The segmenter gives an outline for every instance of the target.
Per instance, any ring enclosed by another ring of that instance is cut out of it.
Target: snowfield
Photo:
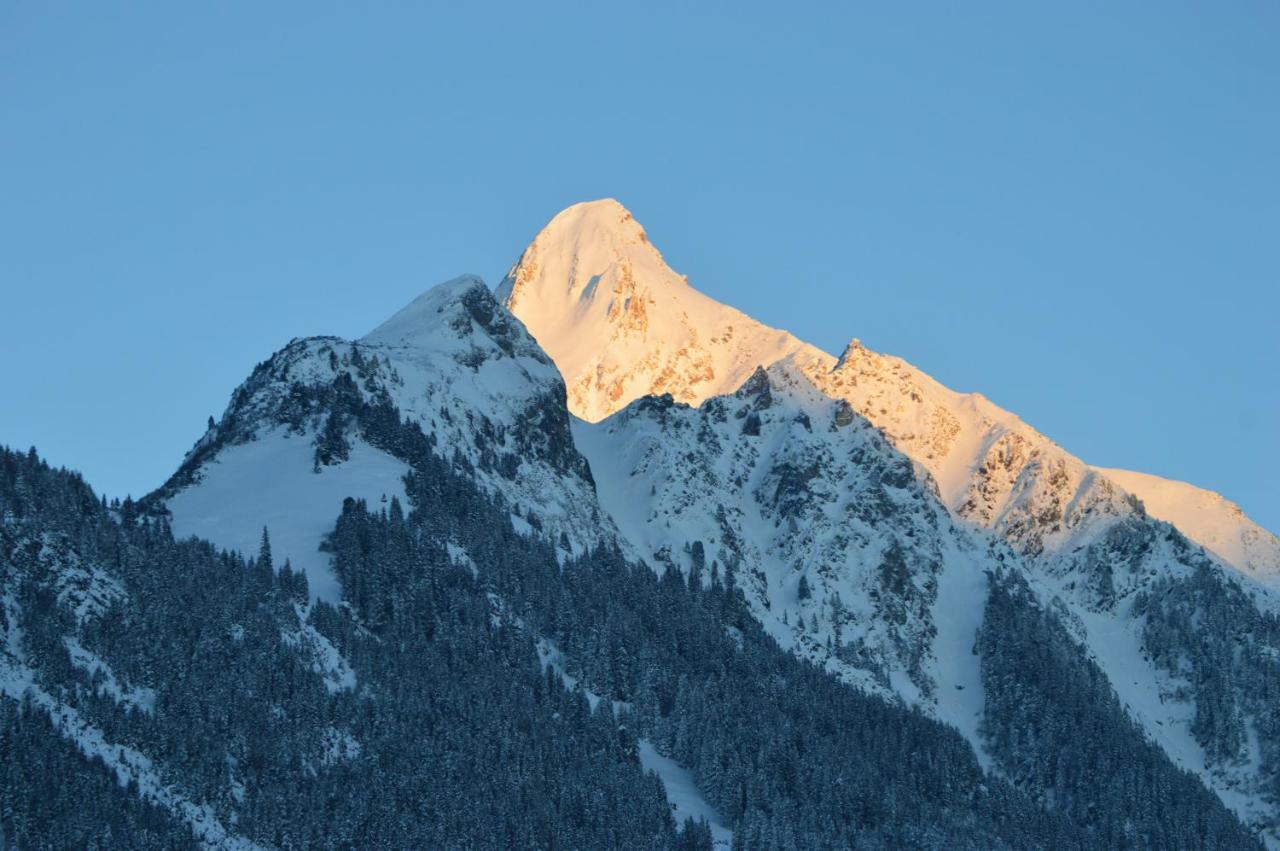
[[[257,556],[264,525],[270,536],[274,561],[281,565],[287,560],[306,574],[312,595],[337,604],[342,592],[330,567],[331,556],[321,550],[321,544],[333,528],[346,497],[365,500],[374,511],[395,496],[406,503],[403,480],[409,465],[358,440],[353,445],[350,458],[342,464],[314,469],[314,445],[307,436],[290,435],[278,429],[262,435],[257,440],[227,448],[203,469],[199,483],[181,491],[167,502],[175,537],[199,537],[248,556]]]
[[[683,824],[686,819],[706,820],[710,827],[716,848],[726,849],[732,846],[733,833],[724,823],[720,815],[704,798],[691,774],[674,761],[659,754],[651,743],[642,739],[639,743],[639,759],[644,768],[657,774],[662,781],[677,824]]]

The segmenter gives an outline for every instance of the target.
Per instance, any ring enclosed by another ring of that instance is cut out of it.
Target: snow
[[[1106,676],[1126,712],[1152,742],[1162,749],[1174,763],[1198,776],[1245,824],[1260,825],[1274,818],[1274,806],[1267,802],[1259,787],[1260,759],[1232,766],[1210,768],[1191,730],[1196,714],[1196,706],[1179,696],[1189,693],[1188,684],[1171,677],[1152,663],[1142,645],[1143,620],[1131,612],[1135,594],[1128,595],[1113,609],[1099,609],[1083,604],[1072,592],[1075,581],[1071,573],[1057,574],[1050,572],[1026,575],[1042,606],[1063,615],[1063,622]],[[1156,539],[1150,558],[1152,563],[1166,565],[1175,572],[1189,570],[1177,563],[1168,537]],[[1273,828],[1259,833],[1268,847],[1280,849],[1280,837]]]
[[[287,645],[297,649],[308,657],[313,671],[322,677],[327,691],[331,694],[354,689],[357,683],[356,674],[348,661],[331,641],[307,621],[309,608],[295,604],[295,612],[299,625],[295,630],[281,632],[281,640]]]
[[[950,526],[942,506],[928,504],[925,488],[913,483],[906,490],[881,485],[881,473],[904,462],[868,429],[828,429],[834,405],[808,388],[807,383],[779,365],[768,374],[769,404],[760,407],[763,397],[750,394],[717,398],[714,411],[638,404],[598,424],[574,422],[575,443],[590,461],[600,503],[622,533],[656,570],[670,564],[687,573],[692,560],[682,547],[700,540],[708,566],[740,560],[737,577],[755,616],[783,647],[826,667],[843,680],[868,691],[920,700],[925,686],[904,675],[903,647],[915,649],[929,642],[930,624],[912,614],[900,625],[880,616],[871,600],[880,589],[879,568],[888,549],[901,546],[916,567],[911,580],[924,586],[930,567],[944,560],[937,528]],[[872,669],[837,661],[827,646],[835,638],[834,597],[843,602],[842,643],[857,642],[886,664],[891,680],[888,690]],[[778,495],[786,476],[800,469],[808,471],[799,508],[781,509]],[[737,412],[753,408],[760,428],[747,435]],[[872,507],[886,503],[901,508],[881,518]],[[797,590],[805,577],[812,593],[802,601]],[[969,557],[963,565],[981,579],[981,571]]]
[[[718,812],[707,802],[697,786],[693,776],[676,762],[660,754],[649,740],[640,739],[638,753],[641,764],[645,770],[656,773],[661,779],[677,825],[683,825],[686,819],[705,820],[710,826],[715,847],[728,849],[732,845],[733,833],[725,824]]]
[[[321,765],[330,766],[346,761],[357,759],[362,751],[360,743],[348,732],[330,726],[325,729],[322,739],[322,748]]]
[[[474,578],[479,576],[479,569],[475,562],[465,548],[450,540],[446,545],[447,552],[451,562],[470,571]]]
[[[1096,468],[1099,472],[1142,501],[1148,514],[1173,525],[1185,536],[1219,557],[1232,567],[1276,590],[1280,590],[1280,538],[1260,526],[1245,515],[1239,506],[1216,493],[1185,483],[1148,474],[1116,469]]]
[[[438,345],[441,339],[437,332],[440,316],[449,311],[454,302],[476,287],[487,289],[482,279],[476,275],[465,274],[435,286],[416,298],[409,304],[363,338],[365,342],[382,344],[390,346],[433,347]]]
[[[1142,648],[1141,621],[1080,610],[1078,615],[1085,628],[1092,657],[1107,676],[1126,710],[1145,732],[1175,763],[1197,775],[1246,824],[1274,817],[1274,810],[1252,789],[1259,766],[1258,759],[1226,770],[1210,771],[1204,753],[1191,733],[1196,711],[1194,705],[1176,698],[1175,693],[1181,685],[1150,665]],[[1270,849],[1280,848],[1280,838],[1269,830],[1261,835]]]
[[[604,699],[601,695],[587,688],[582,687],[578,678],[567,672],[565,656],[555,643],[545,638],[541,638],[536,641],[535,647],[541,664],[544,668],[549,668],[558,675],[568,690],[573,691],[581,688],[590,707],[594,712]],[[631,710],[631,703],[623,701],[610,701],[615,714]]]
[[[173,496],[167,503],[175,537],[195,536],[209,540],[220,547],[256,557],[264,525],[268,530],[277,567],[287,560],[306,573],[312,596],[335,603],[341,599],[341,588],[331,568],[331,556],[319,549],[326,535],[332,532],[346,496],[366,500],[374,511],[395,496],[406,503],[403,478],[410,468],[403,462],[355,438],[348,461],[314,472],[314,446],[310,438],[278,430],[258,436],[258,440],[226,448],[203,469],[199,482]]]
[[[638,755],[643,769],[657,773],[661,779],[677,825],[683,825],[685,819],[691,817],[696,820],[705,819],[711,828],[716,848],[729,848],[732,843],[732,832],[718,813],[706,800],[698,788],[692,774],[671,759],[660,755],[650,741],[638,739]],[[541,665],[556,672],[569,690],[580,689],[579,679],[567,673],[565,656],[554,643],[544,638],[535,643]],[[584,687],[583,692],[591,709],[595,712],[604,697]],[[614,713],[630,709],[630,705],[624,702],[613,701]]]
[[[156,693],[152,688],[123,686],[108,663],[92,652],[83,647],[76,638],[66,637],[64,643],[68,651],[72,666],[84,671],[91,677],[98,673],[103,677],[98,689],[98,693],[105,693],[122,706],[150,714],[154,712]]]
[[[725,531],[717,517],[724,516],[743,556],[740,577],[756,572],[764,577],[763,588],[747,587],[747,598],[756,617],[783,647],[818,662],[844,681],[873,693],[896,694],[957,728],[974,746],[984,766],[989,766],[978,731],[984,701],[979,662],[973,650],[987,595],[985,537],[952,525],[945,511],[907,489],[882,488],[902,510],[871,524],[856,516],[858,507],[881,491],[876,458],[889,465],[899,458],[890,448],[873,445],[869,431],[820,428],[825,412],[802,382],[791,383],[782,368],[770,370],[771,405],[762,410],[759,435],[743,437],[740,421],[731,415],[721,422],[679,405],[653,416],[634,406],[598,424],[574,422],[575,443],[590,460],[600,502],[620,531],[660,570],[658,554],[682,542],[703,541],[707,562],[724,561]],[[937,593],[926,623],[906,625],[907,633],[896,634],[868,601],[885,551],[895,540],[922,563],[938,562]],[[829,656],[825,646],[834,633],[824,602],[837,593],[853,617],[842,632],[845,642],[858,639],[889,661],[889,690],[869,672]],[[774,510],[778,464],[816,463],[805,513],[796,517],[796,528]],[[910,643],[928,642],[925,670],[934,685],[932,698],[904,672],[903,661],[895,656],[899,635]],[[810,430],[794,425],[800,411],[819,424]],[[808,577],[811,599],[798,599],[799,577]],[[687,571],[688,557],[675,552],[673,562]]]
[[[390,360],[403,382],[388,388],[403,415],[421,420],[427,433],[440,428],[439,418],[443,405],[459,414],[462,424],[480,414],[500,424],[511,425],[525,410],[532,399],[560,382],[559,373],[528,335],[494,303],[495,316],[490,327],[480,325],[466,305],[469,297],[482,307],[493,298],[482,280],[468,274],[430,289],[359,341]]]
[[[40,558],[42,562],[56,567],[52,579],[61,606],[71,610],[77,626],[83,625],[89,618],[102,614],[114,602],[124,598],[127,594],[118,580],[96,565],[84,563],[68,539],[43,532],[40,536]]]
[[[37,684],[34,670],[26,664],[16,617],[16,602],[8,594],[0,600],[8,626],[0,653],[0,697],[20,701],[29,696],[33,705],[48,714],[56,730],[74,745],[86,758],[97,759],[112,770],[122,787],[134,781],[140,795],[188,824],[203,848],[230,851],[255,851],[261,847],[228,830],[220,821],[212,808],[189,799],[177,788],[164,782],[151,759],[134,748],[110,741],[103,731],[85,719],[76,709],[61,702]],[[92,654],[72,642],[68,644],[77,667],[105,665]],[[147,701],[138,689],[131,693],[117,686],[122,695],[132,694],[136,700]]]
[[[428,291],[365,337],[360,346],[387,359],[401,380],[387,387],[400,414],[419,423],[426,434],[434,434],[447,458],[457,451],[477,468],[472,472],[482,489],[502,494],[510,505],[519,506],[524,517],[537,516],[546,539],[559,542],[562,532],[576,554],[613,537],[611,527],[594,513],[590,482],[534,453],[520,452],[518,473],[512,479],[482,467],[484,451],[515,451],[511,436],[532,413],[546,406],[548,399],[562,397],[563,383],[558,370],[520,323],[502,308],[479,278],[466,274]],[[522,519],[513,517],[513,527],[522,534],[534,534],[534,529]],[[481,448],[486,430],[499,434],[498,443]]]
[[[670,392],[679,401],[694,402],[738,388],[760,362],[776,360],[803,345],[791,335],[756,323],[735,309],[720,304],[689,286],[685,278],[671,270],[629,212],[613,199],[576,204],[560,213],[539,233],[498,288],[498,293],[557,364],[567,384],[571,412],[587,421],[597,422],[640,396]]]
[[[227,421],[245,430],[229,445],[224,445],[166,500],[177,536],[199,535],[221,546],[256,555],[263,525],[268,526],[277,565],[288,558],[307,573],[313,597],[336,602],[342,593],[319,544],[332,529],[345,496],[364,498],[375,511],[384,498],[399,497],[408,511],[402,479],[409,466],[358,439],[358,428],[350,423],[346,437],[352,446],[349,460],[314,473],[313,436],[325,425],[319,415],[288,431],[276,426],[284,403],[301,388],[328,388],[344,371],[366,397],[388,398],[406,420],[417,423],[446,460],[463,459],[480,488],[518,507],[524,519],[512,518],[520,532],[568,542],[569,552],[578,554],[615,538],[610,522],[595,510],[591,484],[572,458],[557,454],[556,419],[543,420],[549,402],[563,396],[563,383],[554,365],[517,320],[504,310],[477,276],[463,276],[429,290],[355,344],[330,337],[292,341],[235,394]],[[515,462],[514,475],[489,463],[495,455]],[[208,434],[196,446],[208,446]]]
[[[933,672],[937,688],[935,717],[957,728],[971,744],[984,770],[991,770],[992,763],[979,732],[985,702],[979,657],[975,650],[977,632],[981,628],[988,591],[988,582],[981,561],[971,553],[961,551],[951,547],[938,580],[938,592],[932,613],[937,632],[933,645],[934,666]]]
[[[1124,501],[1125,489],[1143,498],[1153,516],[1166,520],[1240,570],[1280,587],[1280,539],[1252,523],[1232,504],[1213,493],[1116,470],[1094,471],[1017,417],[978,394],[952,391],[900,358],[872,352],[855,339],[838,358],[703,295],[669,267],[630,212],[612,198],[573,205],[560,213],[536,236],[498,288],[498,294],[541,343],[566,378],[570,411],[587,422],[599,422],[642,396],[671,393],[675,400],[692,405],[736,391],[758,365],[768,368],[786,360],[828,398],[846,400],[932,476],[944,504],[956,515],[1009,536],[1016,549],[1066,553],[1097,534],[1097,527],[1134,511]],[[1058,525],[1025,522],[1061,505],[1069,506]]]
[[[135,782],[137,794],[188,824],[201,847],[229,851],[253,851],[261,847],[223,825],[213,808],[190,799],[179,787],[166,783],[154,762],[136,748],[109,740],[105,732],[42,687],[24,652],[17,601],[10,592],[0,593],[0,627],[4,627],[0,649],[0,698],[22,702],[25,697],[40,711],[47,713],[55,729],[87,758],[100,760],[114,775],[122,787]],[[60,542],[44,536],[40,557],[47,562],[62,605],[74,611],[76,629],[89,617],[100,613],[111,599],[125,595],[119,583],[97,567],[82,565],[74,551],[62,547]],[[104,659],[83,646],[75,634],[63,638],[72,666],[99,678],[98,690],[123,706],[147,713],[154,712],[156,696],[154,690],[125,683]]]

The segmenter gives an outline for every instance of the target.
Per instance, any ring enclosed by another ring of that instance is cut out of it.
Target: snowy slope
[[[524,517],[537,517],[543,534],[576,552],[612,536],[611,528],[595,514],[589,472],[572,444],[562,382],[554,365],[477,277],[464,276],[428,291],[359,342],[320,337],[294,341],[266,362],[237,390],[222,420],[200,439],[176,475],[154,496],[169,511],[176,534],[203,536],[224,547],[255,555],[263,526],[268,526],[277,562],[287,557],[307,571],[312,595],[333,601],[340,599],[340,589],[329,569],[329,555],[318,549],[348,497],[366,500],[374,509],[405,495],[403,478],[410,466],[394,446],[375,446],[371,409],[389,405],[420,429],[441,456],[465,467],[490,493],[501,493],[517,514],[512,523],[531,530]]]
[[[354,442],[348,462],[313,470],[314,445],[305,435],[290,436],[283,428],[268,431],[252,442],[228,447],[205,466],[199,486],[183,489],[168,501],[175,537],[201,537],[223,548],[256,556],[265,525],[270,535],[274,559],[305,571],[313,595],[337,603],[342,593],[329,567],[329,556],[320,549],[325,536],[331,532],[345,497],[349,496],[379,507],[394,497],[405,500],[403,477],[409,465],[361,441]]]
[[[1147,474],[1122,470],[1098,468],[1099,472],[1141,500],[1150,515],[1174,525],[1185,535],[1225,561],[1274,588],[1280,588],[1280,538],[1260,526],[1245,515],[1239,506],[1219,494],[1184,483]]]
[[[998,563],[1025,573],[1042,606],[1063,616],[1084,649],[1111,681],[1130,713],[1175,763],[1196,774],[1246,821],[1262,830],[1276,823],[1265,785],[1271,770],[1256,760],[1242,764],[1216,764],[1207,759],[1193,732],[1197,709],[1185,682],[1158,668],[1141,642],[1142,620],[1132,614],[1132,600],[1160,577],[1186,577],[1206,561],[1168,525],[1139,515],[1110,523],[1087,544],[1059,554],[1019,555],[991,532],[954,520],[910,463],[864,420],[822,394],[783,362],[759,373],[734,395],[709,399],[696,409],[662,398],[641,399],[601,423],[575,423],[575,439],[591,462],[601,504],[651,565],[688,574],[700,562],[704,581],[731,568],[754,614],[780,644],[866,691],[898,697],[957,727],[971,743],[984,767],[992,768],[979,727],[985,704],[980,663],[973,650],[988,591],[986,572]]]
[[[32,538],[19,518],[0,517],[0,555],[4,555],[3,544],[15,547],[0,562],[0,698],[29,702],[32,708],[48,715],[56,732],[88,759],[101,760],[123,787],[132,784],[136,794],[189,826],[200,847],[225,851],[253,851],[260,848],[222,821],[213,807],[190,798],[180,785],[169,780],[153,758],[124,741],[113,740],[110,734],[89,720],[79,707],[44,688],[39,672],[26,653],[20,608],[24,581],[54,589],[58,606],[74,614],[70,622],[72,632],[63,638],[70,665],[90,673],[99,682],[98,691],[128,709],[149,713],[154,710],[155,690],[123,682],[107,663],[82,645],[80,634],[87,621],[101,614],[111,601],[128,596],[120,582],[107,571],[82,559],[73,542],[63,535],[44,533]]]
[[[591,462],[601,504],[648,562],[661,569],[699,570],[705,584],[732,573],[758,620],[786,647],[865,690],[908,700],[958,727],[982,753],[977,731],[982,703],[980,675],[972,650],[986,595],[985,571],[995,550],[1012,559],[1014,554],[988,536],[957,526],[913,468],[874,428],[816,390],[805,376],[780,363],[754,374],[736,394],[711,399],[695,409],[665,397],[641,399],[600,424],[576,423],[574,431],[578,445]]]
[[[691,772],[672,759],[661,754],[650,740],[638,739],[638,757],[644,769],[657,774],[662,782],[665,794],[677,825],[683,825],[686,819],[706,820],[711,830],[716,849],[728,849],[732,846],[733,833],[717,810],[706,800]],[[553,642],[541,637],[535,644],[541,665],[555,672],[571,690],[580,688],[594,712],[604,699],[601,695],[582,686],[578,679],[566,671],[566,661],[563,653]],[[613,701],[613,712],[630,711],[631,704]],[[491,598],[499,612],[504,612],[505,606],[499,598]]]
[[[730,849],[733,839],[733,834],[720,815],[705,799],[690,772],[671,759],[664,756],[657,751],[651,742],[641,739],[638,748],[639,759],[645,770],[656,773],[662,781],[677,824],[682,825],[686,819],[705,820],[710,828],[715,849]]]

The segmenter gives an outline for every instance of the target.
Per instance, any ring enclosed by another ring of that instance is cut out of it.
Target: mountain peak
[[[603,198],[598,200],[575,203],[558,213],[544,228],[540,236],[559,237],[564,233],[580,240],[585,239],[598,240],[603,236],[622,244],[648,244],[648,238],[643,228],[636,220],[631,212],[614,198]]]
[[[572,205],[555,216],[534,238],[498,288],[497,295],[524,324],[559,367],[567,382],[571,412],[588,421],[600,420],[642,396],[669,393],[678,401],[694,405],[708,396],[735,391],[755,369],[793,350],[801,344],[785,332],[769,328],[691,288],[686,278],[670,268],[631,213],[615,199],[604,199]]]
[[[488,302],[496,309],[496,301],[481,277],[470,274],[464,274],[427,290],[364,337],[363,342],[396,345],[412,345],[433,334],[444,323],[451,321],[456,314],[468,307],[467,302]]]
[[[542,228],[498,287],[496,295],[514,311],[516,304],[528,301],[538,302],[559,295],[587,298],[594,294],[595,286],[608,270],[615,267],[645,273],[659,273],[659,279],[682,283],[683,279],[671,272],[632,213],[614,198],[576,203],[561,211]],[[554,290],[550,295],[541,291],[547,288]]]
[[[855,337],[848,343],[837,361],[833,371],[839,371],[849,362],[857,358],[864,348],[859,338]]]
[[[607,227],[611,226],[629,229],[639,229],[639,225],[630,211],[615,198],[602,198],[589,201],[578,202],[569,206],[556,215],[548,225],[549,228],[557,223],[581,223],[586,222]]]

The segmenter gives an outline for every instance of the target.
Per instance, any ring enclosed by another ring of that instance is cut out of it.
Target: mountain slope
[[[963,394],[948,389],[903,360],[873,352],[854,340],[838,358],[751,318],[700,293],[668,267],[632,215],[613,199],[577,204],[557,215],[533,240],[498,288],[498,295],[546,349],[566,378],[570,411],[583,419],[597,422],[642,396],[670,393],[676,401],[692,405],[736,391],[756,368],[788,360],[830,399],[844,399],[933,477],[943,501],[958,517],[996,530],[1022,553],[1068,551],[1094,536],[1101,525],[1142,512],[1120,484],[1074,457],[1022,421],[977,393]],[[1214,550],[1238,571],[1271,582],[1280,570],[1266,544],[1246,552],[1211,546],[1210,533],[1191,523],[1183,533]],[[1211,535],[1217,538],[1237,533],[1217,525]],[[1243,538],[1252,535],[1246,524],[1237,520]]]
[[[592,463],[601,504],[623,533],[652,564],[712,583],[731,575],[757,618],[784,646],[872,692],[904,696],[956,724],[981,749],[976,733],[981,697],[976,661],[969,652],[985,592],[984,571],[1003,547],[959,527],[913,473],[912,465],[866,422],[814,390],[806,378],[777,363],[767,372],[759,369],[739,391],[692,408],[665,397],[642,399],[600,424],[575,424],[576,443]],[[955,604],[957,593],[968,587],[978,595],[967,611],[939,611]]]
[[[1192,485],[1147,474],[1123,470],[1096,468],[1105,476],[1141,500],[1147,512],[1155,518],[1171,523],[1187,536],[1226,562],[1272,587],[1280,587],[1280,538],[1260,526],[1245,515],[1238,505],[1218,494]]]
[[[674,848],[685,838],[672,821],[660,782],[646,774],[635,753],[636,743],[606,708],[593,714],[583,696],[555,683],[540,666],[532,634],[502,622],[491,591],[449,548],[457,536],[473,547],[479,536],[517,563],[532,550],[558,573],[557,551],[511,530],[505,505],[489,502],[470,475],[424,453],[414,458],[415,498],[434,488],[449,493],[449,502],[418,502],[422,511],[438,517],[464,502],[473,510],[445,537],[405,517],[399,500],[372,516],[361,502],[347,500],[335,521],[336,569],[349,587],[365,552],[393,539],[396,559],[384,551],[377,563],[388,582],[366,582],[355,605],[310,604],[304,576],[274,567],[269,547],[247,562],[199,540],[174,541],[163,520],[99,502],[77,476],[0,447],[0,752],[6,756],[0,793],[0,833],[6,848],[477,848]],[[312,652],[320,645],[349,668],[350,679],[336,688]],[[417,441],[412,426],[402,427],[406,443]]]
[[[1276,710],[1261,695],[1280,684],[1273,619],[1223,570],[1171,527],[1145,517],[1116,520],[1086,545],[1060,555],[1019,556],[998,538],[956,520],[877,430],[782,363],[760,371],[734,395],[709,399],[696,409],[660,397],[640,399],[612,417],[573,428],[579,448],[590,458],[601,503],[625,536],[658,568],[703,584],[731,575],[755,617],[785,647],[873,694],[897,695],[965,733],[986,766],[1013,771],[1053,756],[1020,730],[1023,749],[1000,751],[993,759],[985,730],[1003,729],[987,705],[993,683],[1039,694],[1044,672],[1011,668],[994,681],[972,651],[981,630],[990,645],[1068,641],[1056,653],[1076,655],[1063,676],[1091,667],[1117,695],[1115,702],[1177,764],[1200,778],[1259,830],[1273,830],[1278,735]],[[1028,592],[1019,599],[1048,613],[1031,622],[1049,635],[1025,635],[1026,620],[1007,621],[1011,636],[984,622],[989,571],[1003,568],[1020,577]],[[1109,704],[1091,699],[1092,722],[1121,740],[1130,735]],[[1249,636],[1250,650],[1225,666],[1217,649]],[[1128,750],[1141,762],[1151,758],[1141,747],[1109,743],[1110,753]],[[1170,610],[1152,603],[1169,595],[1184,602]]]
[[[691,587],[602,550],[566,559],[548,540],[513,529],[506,504],[480,489],[471,469],[439,456],[411,421],[397,417],[389,432],[409,458],[408,516],[398,500],[372,514],[358,501],[346,500],[333,530],[334,566],[347,598],[339,608],[309,598],[303,575],[275,569],[268,546],[248,562],[196,540],[174,541],[162,519],[100,503],[76,476],[0,448],[0,596],[5,603],[0,661],[0,749],[21,766],[68,742],[81,748],[53,786],[80,789],[81,801],[41,798],[50,781],[6,768],[0,830],[26,847],[69,834],[74,847],[137,848],[136,836],[111,832],[126,816],[107,817],[113,796],[160,806],[145,824],[159,847],[184,847],[189,834],[205,848],[296,847],[648,848],[711,851],[714,834],[702,825],[674,826],[659,777],[642,770],[662,754],[665,772],[728,815],[745,848],[899,847],[980,849],[1092,848],[1090,830],[1046,809],[1000,779],[984,775],[962,737],[920,714],[849,689],[781,650],[754,623],[733,586]],[[1249,848],[1251,840],[1221,807],[1202,796],[1179,823],[1178,835],[1207,848]],[[351,686],[331,689],[297,637],[300,626],[352,667]],[[544,635],[566,650],[561,660],[599,699],[538,658]],[[69,662],[65,652],[73,643],[98,657],[92,668]],[[99,758],[127,784],[77,782],[100,774]],[[121,694],[152,692],[142,712]],[[106,564],[83,577],[82,564]]]
[[[980,395],[954,393],[898,358],[874,353],[855,341],[837,358],[713,302],[667,268],[629,212],[611,200],[569,207],[539,234],[498,290],[566,374],[570,408],[586,421],[573,432],[591,462],[602,503],[640,553],[686,572],[714,560],[738,568],[752,613],[785,645],[866,687],[894,692],[964,729],[982,753],[978,724],[983,702],[970,647],[987,597],[980,575],[1001,561],[1024,577],[1031,597],[1064,621],[1066,630],[1116,691],[1128,715],[1178,764],[1197,775],[1260,831],[1280,828],[1274,782],[1280,774],[1280,735],[1240,736],[1234,731],[1271,729],[1271,709],[1252,697],[1262,682],[1280,688],[1280,671],[1264,662],[1215,671],[1212,656],[1186,644],[1180,666],[1159,662],[1165,636],[1148,601],[1167,585],[1211,588],[1195,605],[1247,608],[1253,618],[1266,618],[1277,598],[1257,584],[1273,575],[1252,561],[1219,561],[1189,544],[1183,533],[1148,515],[1136,496]],[[1234,632],[1226,624],[1208,624],[1202,639],[1211,646]],[[1262,654],[1280,652],[1260,625]],[[1195,617],[1161,610],[1157,618]],[[642,398],[663,391],[671,401]],[[1194,523],[1185,534],[1206,534]]]
[[[321,546],[347,496],[379,506],[405,496],[403,477],[409,469],[399,446],[381,435],[392,410],[411,421],[433,446],[469,468],[489,493],[501,493],[511,506],[513,524],[526,529],[533,525],[570,554],[612,538],[607,522],[594,514],[589,470],[572,447],[562,381],[553,364],[478,278],[463,277],[431,289],[359,342],[326,337],[295,340],[262,364],[235,394],[225,414],[198,442],[176,474],[150,499],[169,515],[176,535],[195,535],[240,552],[254,552],[266,525],[279,557],[306,571],[314,595],[335,603],[341,595]]]

